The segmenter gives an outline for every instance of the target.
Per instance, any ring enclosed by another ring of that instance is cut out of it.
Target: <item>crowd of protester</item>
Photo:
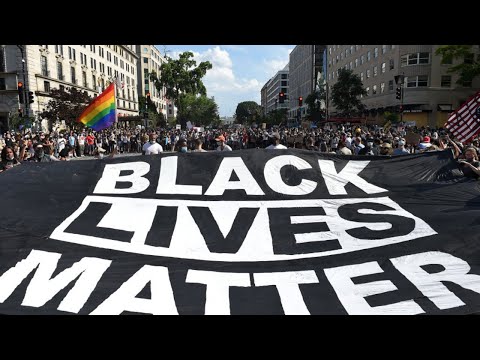
[[[0,173],[25,161],[45,162],[70,160],[79,157],[92,157],[101,158],[107,155],[112,156],[117,153],[158,154],[163,151],[194,152],[217,151],[231,151],[256,148],[275,149],[293,148],[344,155],[365,156],[395,156],[434,151],[451,150],[465,176],[480,178],[479,149],[479,138],[467,145],[450,138],[445,130],[436,128],[394,127],[387,129],[378,126],[338,125],[328,126],[313,128],[293,128],[279,127],[267,129],[256,127],[234,127],[227,129],[186,130],[172,129],[145,129],[140,127],[132,128],[108,129],[98,132],[89,129],[64,131],[53,131],[49,133],[27,131],[23,132],[8,132],[0,135],[0,146],[1,152]]]

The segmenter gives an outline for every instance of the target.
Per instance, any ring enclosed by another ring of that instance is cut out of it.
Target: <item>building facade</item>
[[[359,76],[368,95],[360,99],[367,109],[366,116],[368,120],[378,123],[383,123],[383,115],[385,111],[401,113],[402,120],[414,123],[418,126],[442,127],[450,112],[457,108],[480,88],[480,77],[475,78],[471,83],[457,84],[458,75],[447,73],[452,64],[441,64],[441,57],[434,54],[440,45],[327,45],[327,80],[329,92],[337,80],[338,70],[342,68],[350,69]],[[397,85],[394,78],[399,75],[404,77],[402,99],[396,99],[396,91]],[[334,115],[336,110],[330,100],[328,109],[330,114]],[[479,57],[478,45],[474,47],[475,56]],[[457,64],[465,60],[455,60],[453,65]]]
[[[52,89],[74,87],[78,90],[86,92],[93,97],[97,96],[112,82],[117,83],[116,92],[118,120],[130,116],[138,116],[137,71],[137,61],[138,57],[135,51],[135,45],[8,45],[3,47],[7,75],[0,73],[6,80],[5,92],[0,94],[2,107],[0,113],[1,118],[5,118],[5,103],[10,112],[20,109],[26,113],[28,105],[28,113],[43,130],[47,130],[48,123],[47,119],[41,119],[40,113],[44,111],[50,99],[50,93]],[[30,104],[19,104],[18,93],[15,87],[19,81],[23,82],[26,90],[34,93],[34,101]]]
[[[162,56],[160,51],[153,45],[136,45],[136,52],[139,58],[137,65],[138,73],[138,87],[137,85],[138,94],[145,97],[149,94],[151,100],[155,105],[159,113],[163,113],[167,117],[168,105],[165,95],[166,95],[166,89],[159,90],[155,87],[148,74],[154,72],[158,75],[160,74],[160,68],[162,64],[166,62],[165,58]]]
[[[266,87],[266,114],[276,110],[285,109],[289,109],[289,65],[287,64],[283,69],[279,71],[267,82]],[[280,104],[279,94],[282,92],[284,95],[284,102]]]
[[[324,53],[325,45],[297,45],[290,54],[289,61],[289,111],[288,115],[289,119],[299,121],[305,117],[307,108],[304,100],[317,89],[318,83],[322,81],[323,75]],[[302,105],[300,106],[299,98],[302,98]]]
[[[262,112],[265,117],[267,114],[267,93],[268,83],[269,83],[271,79],[269,79],[263,86],[261,90],[261,102]]]

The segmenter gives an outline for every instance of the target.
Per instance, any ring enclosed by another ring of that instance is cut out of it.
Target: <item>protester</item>
[[[480,176],[480,164],[478,155],[477,151],[474,147],[470,147],[465,150],[464,154],[464,158],[459,160],[461,170],[464,176],[473,178],[478,179]]]
[[[203,144],[202,140],[200,139],[196,139],[195,142],[195,150],[194,148],[193,152],[208,152],[202,148]]]
[[[157,142],[156,143],[157,135],[158,134],[152,133],[149,136],[149,142],[144,144],[143,148],[142,149],[144,155],[148,155],[159,154],[164,151],[163,150],[162,146]]]
[[[232,149],[229,145],[225,144],[225,138],[223,135],[219,135],[215,140],[217,143],[217,147],[216,151],[232,151]]]
[[[281,144],[280,141],[280,134],[277,132],[275,132],[272,137],[273,142],[274,143],[269,146],[265,148],[268,149],[287,149],[287,147]]]

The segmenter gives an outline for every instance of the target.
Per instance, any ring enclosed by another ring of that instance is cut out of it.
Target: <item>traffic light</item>
[[[23,84],[22,82],[18,82],[17,87],[18,89],[19,103],[22,104],[24,103],[24,89]]]
[[[29,103],[33,103],[34,101],[34,93],[31,91],[28,92],[28,97]]]
[[[402,94],[401,87],[399,86],[397,86],[396,91],[396,99],[399,99],[400,101]]]
[[[279,95],[279,103],[284,103],[285,97],[285,96],[284,92],[280,92]]]
[[[298,99],[298,106],[301,107],[303,103],[303,97],[300,96]]]

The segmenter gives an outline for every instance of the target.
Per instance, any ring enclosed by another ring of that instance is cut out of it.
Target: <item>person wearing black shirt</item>
[[[474,147],[470,147],[465,150],[464,159],[460,159],[460,168],[464,175],[464,176],[473,178],[477,179],[480,178],[480,163],[478,157],[477,151]]]

